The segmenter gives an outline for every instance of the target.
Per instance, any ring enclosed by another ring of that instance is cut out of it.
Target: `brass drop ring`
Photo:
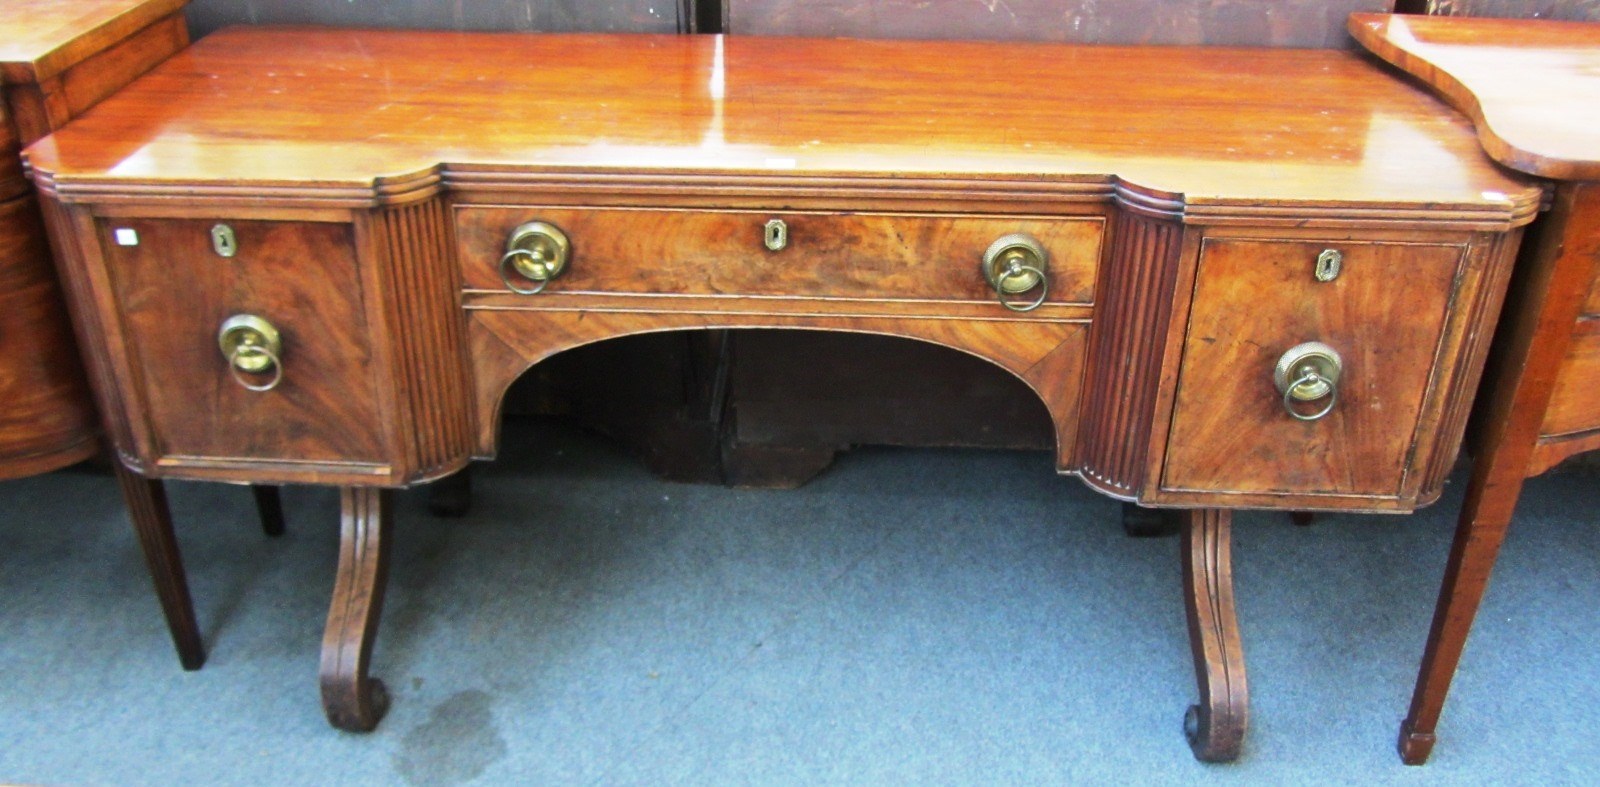
[[[1013,262],[996,280],[995,288],[1000,303],[1008,309],[1017,312],[1026,312],[1031,311],[1041,306],[1048,296],[1049,287],[1047,277],[1042,269],[1036,267]],[[1039,294],[1033,301],[1024,303],[1019,301],[1007,300],[1004,285],[1005,281],[1014,277],[1027,274],[1032,274],[1037,277],[1039,285]]]
[[[1285,389],[1282,400],[1284,408],[1292,417],[1302,421],[1314,421],[1322,418],[1329,414],[1337,403],[1338,393],[1338,388],[1336,384],[1330,385],[1326,405],[1316,412],[1311,414],[1303,414],[1294,407],[1293,402],[1297,400],[1292,395],[1295,390],[1301,386],[1327,380],[1314,370],[1308,372],[1297,379]]]
[[[532,251],[522,248],[515,248],[502,255],[499,264],[499,273],[506,287],[513,292],[522,295],[535,295],[541,293],[549,283],[550,278],[533,278],[518,275],[516,278],[537,282],[536,286],[530,288],[520,287],[514,283],[511,267],[518,255],[527,255],[531,257],[535,257]]]
[[[268,348],[262,345],[247,345],[241,344],[231,352],[228,359],[230,372],[236,381],[246,389],[257,392],[264,392],[272,390],[278,386],[283,378],[283,370],[280,358]],[[265,355],[269,359],[272,372],[272,378],[269,382],[262,384],[253,383],[242,376],[238,361],[244,353]]]

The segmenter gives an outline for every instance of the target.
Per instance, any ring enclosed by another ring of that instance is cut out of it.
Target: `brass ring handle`
[[[535,295],[545,290],[550,281],[564,273],[571,254],[570,242],[564,232],[554,225],[539,220],[521,224],[513,230],[506,243],[505,252],[499,261],[499,273],[508,290],[523,295]],[[518,286],[517,279],[536,282],[532,287]]]
[[[1313,421],[1323,418],[1332,411],[1338,401],[1338,386],[1342,371],[1342,358],[1333,348],[1320,342],[1305,342],[1289,349],[1279,359],[1273,371],[1274,383],[1281,395],[1283,407],[1290,416],[1302,421]],[[1306,413],[1297,408],[1296,404],[1314,402],[1327,399],[1323,406],[1314,412]]]
[[[523,276],[523,278],[536,282],[536,285],[530,288],[519,287],[512,279],[512,269],[520,256],[526,255],[534,258],[537,264],[542,264],[542,260],[538,260],[530,250],[518,248],[507,252],[502,257],[499,264],[499,271],[503,282],[508,289],[515,293],[523,295],[536,295],[543,291],[551,280],[550,276],[538,278]],[[523,274],[519,266],[516,273]]]
[[[980,270],[1003,306],[1013,311],[1024,312],[1038,308],[1048,296],[1048,254],[1040,242],[1026,233],[1013,233],[1001,237],[994,241],[983,254]],[[1030,301],[1008,300],[1007,295],[1019,295],[1035,288],[1041,289],[1038,296]]]
[[[1042,270],[1013,260],[999,277],[1000,286],[996,288],[999,302],[1008,309],[1017,312],[1031,311],[1042,305],[1048,296],[1049,289],[1048,280]],[[1028,277],[1037,282],[1039,293],[1031,302],[1024,303],[1006,299],[1008,289],[1005,285],[1005,281],[1019,276]]]
[[[1299,411],[1295,406],[1295,402],[1304,401],[1296,397],[1294,393],[1296,389],[1305,386],[1313,386],[1324,381],[1316,371],[1310,371],[1296,380],[1283,391],[1283,406],[1288,413],[1297,420],[1306,421],[1315,421],[1329,414],[1336,405],[1338,397],[1338,390],[1336,386],[1330,386],[1326,395],[1327,403],[1316,412],[1307,414]]]
[[[229,359],[229,370],[236,382],[246,389],[256,392],[262,392],[271,391],[279,385],[283,378],[283,369],[281,361],[275,353],[265,347],[246,348],[242,346],[231,352]],[[248,360],[240,356],[246,354],[259,354],[265,356],[270,365],[262,368],[272,368],[273,376],[269,382],[262,384],[252,383],[242,376],[241,362]]]
[[[249,390],[263,392],[276,388],[283,379],[282,346],[281,334],[268,320],[253,314],[237,314],[222,322],[217,338],[218,345],[227,361],[229,371],[238,383]],[[273,376],[269,383],[255,384],[241,374],[262,374],[270,370]]]

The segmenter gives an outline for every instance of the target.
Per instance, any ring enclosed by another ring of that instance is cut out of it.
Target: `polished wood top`
[[[1600,24],[1541,20],[1355,14],[1350,18],[1349,31],[1365,47],[1441,92],[1455,106],[1475,120],[1483,147],[1498,161],[1517,170],[1558,180],[1600,180]]]
[[[189,0],[0,0],[0,78],[6,83],[37,83],[50,78],[126,37],[141,28],[184,7]]]
[[[30,151],[41,186],[70,201],[96,192],[196,198],[195,184],[210,184],[216,193],[366,194],[381,202],[452,182],[519,177],[715,175],[721,184],[791,183],[797,178],[891,178],[892,189],[911,181],[1015,181],[1070,191],[1111,193],[1193,214],[1201,210],[1270,211],[1288,205],[1376,208],[1424,206],[1499,221],[1532,216],[1538,190],[1494,166],[1479,149],[1468,122],[1416,86],[1394,79],[1354,52],[677,36],[491,34],[235,28],[206,38]]]

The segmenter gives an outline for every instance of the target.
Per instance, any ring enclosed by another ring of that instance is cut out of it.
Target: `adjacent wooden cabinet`
[[[54,470],[102,452],[101,423],[66,313],[37,200],[23,174],[18,149],[60,128],[189,43],[181,0],[6,0],[0,20],[0,172],[0,403],[0,480]],[[153,550],[147,553],[153,579],[184,667],[197,669],[205,659],[160,482],[139,478],[112,461],[134,525]],[[282,532],[275,489],[256,488],[267,532]],[[117,420],[102,396],[99,412]]]
[[[388,699],[367,668],[381,608],[391,516],[387,489],[435,479],[496,453],[504,394],[514,381],[565,351],[619,337],[678,331],[796,329],[898,337],[958,350],[1015,376],[1050,415],[1058,470],[1124,501],[1185,509],[1185,591],[1201,701],[1188,713],[1190,745],[1203,760],[1237,757],[1248,717],[1243,657],[1232,602],[1228,511],[1239,507],[1405,512],[1436,498],[1457,450],[1522,230],[1540,205],[1541,189],[1494,166],[1480,151],[1467,121],[1350,52],[608,35],[491,35],[236,29],[210,36],[28,153],[64,258],[62,269],[118,450],[146,477],[342,486],[344,544],[323,646],[322,694],[329,721],[348,730],[372,729]]]
[[[1408,714],[1402,725],[1398,747],[1404,762],[1421,765],[1431,755],[1445,698],[1526,477],[1542,473],[1566,457],[1600,447],[1600,360],[1596,358],[1600,315],[1600,143],[1600,24],[1526,20],[1354,15],[1349,28],[1366,48],[1434,89],[1473,120],[1483,149],[1507,168],[1548,179],[1554,185],[1550,208],[1533,229],[1513,286],[1514,307],[1496,337],[1495,375],[1480,407],[1477,455]]]

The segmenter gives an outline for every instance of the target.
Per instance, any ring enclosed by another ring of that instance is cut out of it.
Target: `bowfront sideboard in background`
[[[391,489],[444,476],[496,452],[504,394],[513,381],[562,352],[622,336],[675,331],[791,328],[895,336],[957,349],[1017,376],[1050,414],[1058,470],[1118,499],[1185,511],[1184,588],[1200,698],[1186,719],[1194,754],[1210,761],[1237,757],[1248,718],[1244,664],[1232,596],[1228,513],[1236,507],[1405,513],[1436,499],[1457,452],[1522,231],[1540,206],[1541,188],[1495,166],[1479,149],[1467,120],[1352,52],[666,36],[465,34],[234,28],[201,40],[78,122],[29,148],[95,384],[105,395],[112,439],[131,466],[146,477],[341,486],[343,547],[322,649],[321,695],[332,724],[371,730],[387,700],[367,669],[384,593]]]
[[[102,451],[101,426],[59,288],[37,199],[23,172],[20,148],[58,129],[189,43],[183,10],[187,0],[5,0],[0,18],[0,235],[0,403],[0,480],[51,471],[91,457]],[[111,463],[139,538],[181,663],[187,670],[200,667],[205,658],[162,485],[129,472],[115,457]],[[267,534],[282,533],[283,523],[276,487],[257,487],[255,497]]]
[[[1481,404],[1474,470],[1461,514],[1412,701],[1400,733],[1399,749],[1404,762],[1421,765],[1430,756],[1443,703],[1526,477],[1541,474],[1565,458],[1600,447],[1600,251],[1600,23],[1409,16],[1354,15],[1349,29],[1365,47],[1436,91],[1473,120],[1483,147],[1499,164],[1555,182],[1553,204],[1532,231],[1519,267],[1508,314],[1496,343],[1493,373]]]

